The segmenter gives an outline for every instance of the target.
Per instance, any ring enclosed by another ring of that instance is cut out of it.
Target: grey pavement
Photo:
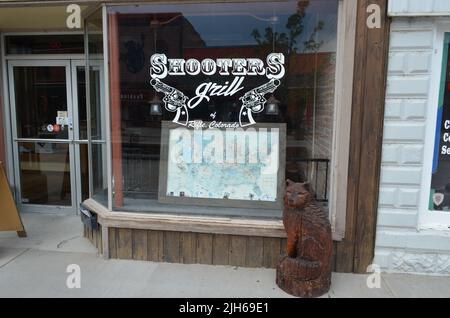
[[[181,297],[231,297],[290,297],[275,285],[275,271],[271,269],[257,269],[223,266],[174,264],[121,260],[106,260],[98,256],[95,248],[82,235],[82,226],[78,216],[64,216],[28,213],[22,215],[28,235],[25,239],[17,237],[15,233],[0,233],[0,297]],[[382,274],[380,288],[367,288],[367,275],[333,273],[332,288],[325,297],[450,297],[450,277],[439,277],[399,274]],[[78,264],[81,270],[81,289],[70,289],[65,285],[69,274],[65,271],[70,264]]]

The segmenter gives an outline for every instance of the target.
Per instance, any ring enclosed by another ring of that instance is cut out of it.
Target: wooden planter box
[[[281,221],[253,221],[248,223],[240,219],[188,217],[170,216],[116,212],[109,212],[102,206],[93,200],[88,200],[83,204],[87,209],[97,214],[98,228],[93,227],[88,224],[84,224],[84,234],[105,258],[128,259],[175,263],[227,265],[235,266],[275,268],[279,258],[284,252],[286,244],[285,232]]]

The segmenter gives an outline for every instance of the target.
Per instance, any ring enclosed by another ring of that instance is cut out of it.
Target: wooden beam
[[[133,213],[117,211],[110,212],[104,206],[92,199],[88,199],[82,203],[89,209],[98,215],[98,221],[103,227],[143,229],[151,230],[189,232],[216,234],[222,234],[250,236],[286,238],[286,233],[281,220],[265,220],[212,216],[199,216],[153,213]]]
[[[110,61],[109,59],[110,71],[110,92],[111,114],[111,128],[112,150],[112,169],[114,181],[114,203],[115,207],[123,207],[123,186],[122,157],[122,153],[121,108],[120,91],[121,93],[120,80],[120,58],[119,43],[118,17],[117,13],[108,14],[109,29]]]
[[[102,245],[102,254],[104,259],[109,259],[110,255],[109,254],[109,231],[108,227],[104,226],[101,226]]]
[[[366,17],[366,0],[358,1],[356,28],[355,57],[352,108],[351,131],[350,142],[349,165],[349,170],[347,190],[347,205],[345,235],[343,240],[336,245],[336,271],[341,272],[353,272],[354,241],[357,207],[356,207],[359,182],[360,162],[360,139],[362,126],[362,100],[361,102],[363,88],[365,84],[365,79],[362,75],[365,67],[364,58],[366,53],[364,44],[367,32],[366,21],[362,16]]]
[[[366,1],[377,4],[381,7],[381,29],[368,29],[366,40],[366,63],[363,107],[364,111],[362,121],[361,152],[360,159],[362,163],[359,182],[358,211],[356,222],[354,272],[365,273],[368,267],[372,262],[374,256],[379,190],[381,159],[384,121],[385,99],[388,60],[390,23],[387,14],[387,0]]]
[[[349,272],[366,273],[367,266],[371,264],[374,254],[379,185],[379,179],[381,159],[385,96],[385,90],[387,73],[389,26],[390,22],[387,16],[387,0],[359,0],[358,7],[353,95],[349,167],[346,226],[345,236],[342,242],[336,244],[336,272]],[[371,4],[377,4],[381,9],[381,28],[369,29],[366,24],[368,16],[367,7]]]

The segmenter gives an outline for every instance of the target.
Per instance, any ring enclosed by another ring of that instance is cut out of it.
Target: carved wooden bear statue
[[[277,267],[276,278],[276,282],[279,287],[288,293],[300,297],[318,297],[328,292],[331,282],[332,240],[330,223],[328,217],[316,203],[312,192],[308,183],[297,183],[287,180],[287,184],[285,196],[285,205],[283,215],[283,221],[287,234],[287,255],[282,256]]]

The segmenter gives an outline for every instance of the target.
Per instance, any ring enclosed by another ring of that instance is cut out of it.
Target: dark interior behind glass
[[[169,58],[197,59],[212,58],[258,58],[264,61],[270,52],[279,52],[285,55],[286,74],[274,95],[279,102],[279,109],[274,113],[264,112],[256,114],[255,121],[263,123],[287,123],[286,159],[286,177],[296,181],[313,181],[318,199],[326,203],[328,198],[329,162],[331,158],[331,150],[334,107],[334,88],[338,0],[332,0],[279,2],[157,6],[110,7],[109,14],[118,13],[119,32],[123,177],[125,204],[120,210],[140,210],[148,207],[147,200],[157,200],[161,134],[161,121],[171,121],[174,114],[163,110],[161,114],[151,112],[149,105],[156,93],[149,84],[149,60],[153,53],[164,53]],[[239,115],[240,104],[237,96],[227,97],[217,97],[190,112],[191,119],[211,120],[210,113],[216,113],[215,121],[235,122]],[[209,81],[221,83],[234,77],[197,75],[199,76],[170,76],[165,79],[166,84],[176,87],[188,96],[195,96],[194,91],[200,83]],[[243,87],[257,87],[266,81],[260,76],[246,76]]]

